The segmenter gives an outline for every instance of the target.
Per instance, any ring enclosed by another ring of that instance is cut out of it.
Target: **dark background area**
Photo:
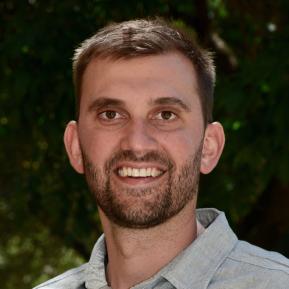
[[[210,175],[202,178],[198,207],[216,207],[225,211],[239,237],[271,250],[276,250],[289,256],[289,102],[288,88],[289,80],[289,30],[288,23],[289,1],[281,0],[236,1],[212,0],[167,0],[119,1],[33,0],[25,1],[1,0],[0,5],[0,231],[0,276],[2,288],[10,289],[19,287],[26,289],[86,260],[101,230],[94,200],[88,191],[82,176],[78,176],[70,167],[63,147],[62,136],[66,123],[74,117],[74,97],[71,72],[71,60],[74,50],[79,43],[105,24],[139,17],[160,16],[167,18],[199,40],[203,46],[214,52],[217,66],[217,81],[215,101],[215,118],[224,124],[227,141],[222,159],[216,170]]]

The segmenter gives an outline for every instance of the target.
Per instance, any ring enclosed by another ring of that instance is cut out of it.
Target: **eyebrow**
[[[98,109],[102,107],[111,106],[125,106],[125,102],[119,99],[106,97],[102,97],[95,99],[89,106],[88,110],[91,111]],[[150,101],[150,105],[152,106],[157,105],[175,105],[179,106],[183,109],[188,112],[191,111],[190,107],[186,104],[180,99],[175,97],[160,97]]]
[[[107,106],[124,106],[124,102],[121,100],[113,98],[103,97],[102,97],[95,99],[89,106],[88,110],[91,111],[92,111],[99,108]]]
[[[180,99],[175,97],[162,97],[155,99],[150,103],[153,105],[175,105],[179,106],[183,109],[188,112],[191,111],[190,107]]]

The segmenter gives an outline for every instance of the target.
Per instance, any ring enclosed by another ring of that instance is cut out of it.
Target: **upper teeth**
[[[156,177],[162,174],[162,171],[159,170],[155,168],[135,168],[127,167],[123,167],[119,169],[118,168],[118,173],[120,176],[127,177],[125,176],[134,177]]]

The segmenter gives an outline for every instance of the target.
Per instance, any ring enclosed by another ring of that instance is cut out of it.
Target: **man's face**
[[[195,202],[198,182],[203,142],[204,130],[202,111],[198,93],[196,76],[192,65],[188,59],[176,52],[163,55],[141,57],[127,60],[103,60],[97,59],[90,62],[84,74],[81,93],[80,114],[77,132],[82,154],[84,170],[89,187],[95,196],[99,207],[110,220],[124,227],[139,228],[145,228],[157,225],[164,222],[178,213],[189,203]]]

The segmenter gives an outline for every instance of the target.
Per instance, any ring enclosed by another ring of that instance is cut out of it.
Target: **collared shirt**
[[[163,289],[281,289],[289,289],[289,260],[283,256],[275,252],[271,252],[267,251],[243,241],[239,241],[229,226],[224,213],[214,209],[197,209],[197,217],[200,223],[205,227],[205,231],[191,244],[169,263],[153,276],[149,279],[131,288],[136,289],[150,289],[154,288]],[[73,269],[34,288],[35,289],[106,289],[110,288],[107,284],[105,273],[105,267],[106,249],[104,236],[101,236],[95,245],[89,262],[77,268]]]

